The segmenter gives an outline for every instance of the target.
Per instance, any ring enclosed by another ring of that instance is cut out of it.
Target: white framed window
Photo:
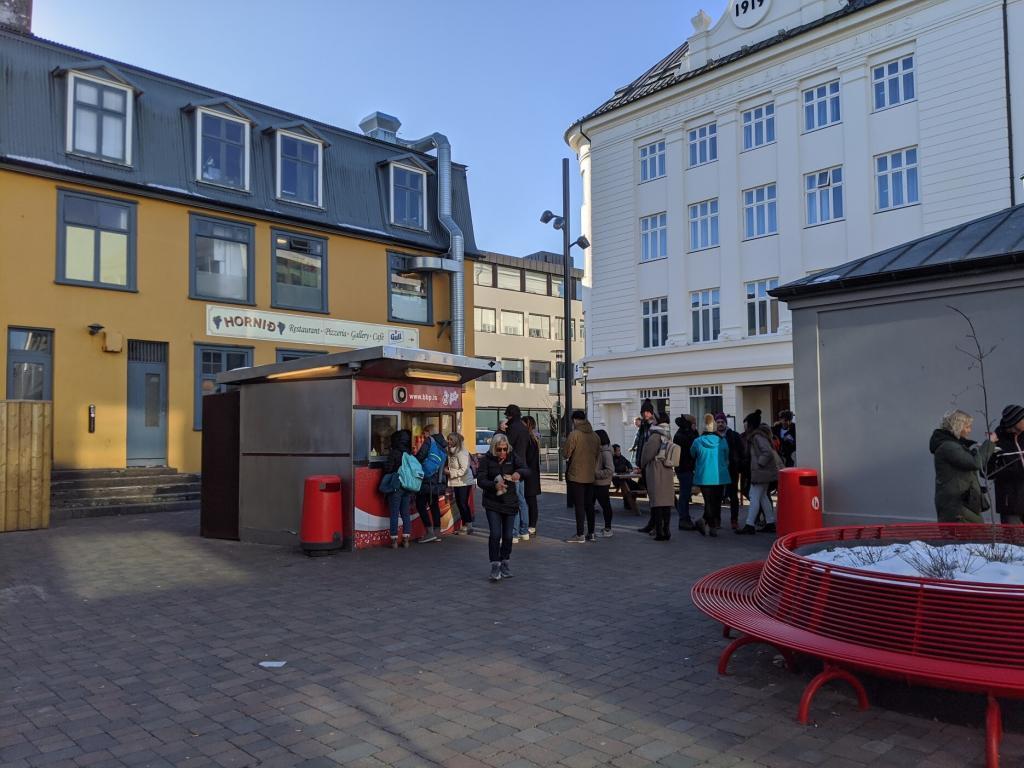
[[[426,172],[393,162],[390,166],[391,211],[391,222],[396,225],[416,229],[426,229]]]
[[[554,340],[564,340],[564,318],[556,316],[554,324]]]
[[[641,263],[667,257],[667,213],[662,213],[640,218],[641,244]]]
[[[691,306],[691,319],[692,323],[691,342],[696,343],[715,341],[720,337],[720,292],[719,287],[690,292]]]
[[[550,339],[550,316],[546,315],[531,314],[528,319],[529,329],[529,337],[541,339]]]
[[[551,275],[551,296],[562,297],[564,296],[564,277]]]
[[[128,86],[76,72],[68,72],[66,146],[68,152],[82,155],[109,162],[131,165],[132,155],[133,89]]]
[[[689,205],[690,243],[690,250],[694,251],[719,246],[719,205],[718,198],[708,200]]]
[[[704,415],[709,413],[716,414],[724,411],[722,385],[699,385],[689,387],[690,414],[696,418],[698,425],[702,424]]]
[[[842,165],[832,168],[805,175],[806,217],[807,227],[838,220],[844,218],[843,179]]]
[[[486,287],[494,287],[494,268],[492,264],[482,263],[478,262],[474,264],[474,284]]]
[[[495,309],[491,308],[474,307],[474,327],[475,331],[483,333],[496,333],[496,313]]]
[[[717,160],[717,124],[713,122],[688,131],[689,167],[693,167]]]
[[[748,328],[748,336],[765,336],[777,333],[779,324],[778,300],[767,293],[778,287],[778,278],[773,278],[746,283],[746,297]]]
[[[540,295],[548,295],[548,274],[529,270],[524,270],[524,280],[525,292]]]
[[[645,400],[650,400],[655,410],[655,415],[670,414],[670,388],[651,388],[649,389],[641,389],[639,393],[641,404]]]
[[[641,147],[639,149],[640,175],[640,181],[644,182],[665,176],[665,141],[661,140]]]
[[[841,122],[840,90],[840,84],[838,79],[803,91],[804,131],[808,132],[839,123]]]
[[[644,348],[652,348],[665,346],[667,340],[668,322],[668,313],[667,296],[642,301],[642,342]]]
[[[500,314],[501,320],[501,330],[502,334],[520,336],[524,336],[524,314],[521,312],[502,310]]]
[[[873,103],[875,111],[884,109],[914,100],[916,95],[914,56],[910,55],[876,65],[872,67]]]
[[[323,144],[311,138],[279,129],[276,133],[277,196],[279,199],[311,206],[322,207],[323,165]]]
[[[197,181],[248,191],[250,182],[250,124],[247,120],[204,108],[197,108],[196,113],[196,177]]]
[[[877,198],[877,210],[882,211],[912,205],[919,202],[918,164],[918,149],[914,147],[881,155],[875,158],[875,167]]]
[[[747,110],[742,113],[743,136],[743,149],[748,150],[775,142],[775,123],[774,104],[770,102]]]
[[[772,183],[743,191],[744,215],[744,239],[750,239],[775,234],[777,234],[776,183]]]
[[[521,290],[521,270],[513,267],[497,266],[496,272],[497,274],[497,282],[496,284],[498,288],[517,291]]]

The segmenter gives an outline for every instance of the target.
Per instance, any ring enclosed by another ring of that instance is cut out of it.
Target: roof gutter
[[[464,265],[465,253],[463,232],[452,217],[452,175],[451,146],[447,137],[440,133],[433,133],[420,139],[411,141],[399,139],[400,143],[423,153],[432,147],[437,149],[438,182],[438,219],[451,238],[448,255],[453,261],[451,275],[451,331],[452,353],[458,355],[465,355],[465,312]]]

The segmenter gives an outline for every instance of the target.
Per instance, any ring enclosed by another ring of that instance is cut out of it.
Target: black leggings
[[[576,531],[578,536],[584,535],[584,523],[586,523],[586,531],[587,535],[593,536],[595,528],[595,512],[593,504],[593,485],[588,483],[580,483],[568,481],[569,496],[572,500],[575,513]]]
[[[610,490],[610,486],[594,484],[593,489],[594,502],[602,507],[605,531],[611,529],[612,524],[613,512],[609,494]]]
[[[456,503],[459,510],[462,524],[467,525],[472,523],[472,515],[469,504],[469,496],[472,486],[455,486],[454,491]]]
[[[726,486],[720,485],[712,485],[710,486],[701,486],[701,491],[704,503],[704,507],[703,520],[709,525],[720,527],[721,519],[721,510],[723,491]]]
[[[424,526],[428,529],[432,527],[441,528],[442,514],[440,508],[438,496],[431,493],[417,494],[415,502],[417,511]],[[430,513],[434,513],[432,521]]]
[[[534,495],[526,495],[526,499],[528,510],[528,527],[536,529],[538,521],[538,497]]]

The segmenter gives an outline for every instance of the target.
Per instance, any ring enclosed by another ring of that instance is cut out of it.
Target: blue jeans
[[[679,484],[679,495],[676,503],[676,507],[679,518],[679,524],[683,526],[684,522],[693,522],[690,515],[690,505],[693,482],[693,472],[677,469],[676,474]]]
[[[516,515],[503,515],[496,511],[488,509],[486,511],[489,529],[489,557],[491,563],[509,560],[512,548],[513,526],[516,520]]]
[[[519,514],[513,517],[513,521],[512,526],[513,536],[517,536],[528,533],[529,521],[529,510],[525,495],[525,485],[524,481],[515,483],[516,491],[519,507]]]
[[[395,538],[398,534],[398,526],[399,516],[401,516],[404,535],[411,535],[411,518],[409,508],[410,501],[413,495],[413,493],[400,489],[389,494],[387,498],[390,517],[390,536]]]

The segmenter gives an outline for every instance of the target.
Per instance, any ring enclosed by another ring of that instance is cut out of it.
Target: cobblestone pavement
[[[983,730],[877,707],[861,714],[846,690],[825,691],[815,702],[816,727],[799,727],[793,716],[807,674],[790,675],[754,646],[738,653],[730,678],[714,674],[721,631],[691,606],[687,591],[696,577],[720,565],[762,557],[770,543],[768,536],[704,538],[686,533],[660,544],[634,532],[636,517],[621,516],[614,538],[587,545],[563,545],[570,518],[559,496],[543,497],[541,538],[514,547],[512,581],[487,582],[486,536],[448,538],[443,543],[311,559],[281,548],[200,539],[197,512],[77,521],[52,530],[0,535],[0,766],[411,766],[494,767],[784,766],[960,768],[983,765]],[[1024,764],[1024,736],[1009,733],[1003,744],[1004,766]],[[971,710],[965,722],[982,723],[980,697],[960,697],[952,708]],[[915,689],[907,706],[928,709],[932,693]],[[261,669],[260,660],[287,660],[283,669]]]

